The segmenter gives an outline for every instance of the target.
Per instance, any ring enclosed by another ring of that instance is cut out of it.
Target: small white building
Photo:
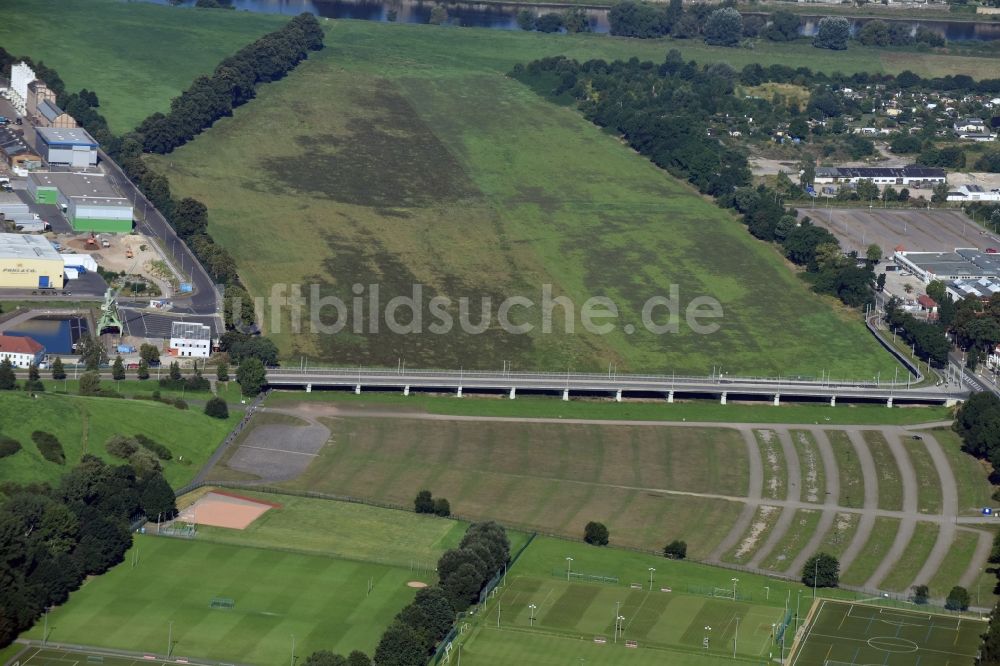
[[[31,337],[4,335],[0,335],[0,362],[5,359],[9,359],[13,366],[19,368],[28,368],[31,364],[40,365],[45,355],[45,347]]]
[[[984,190],[981,186],[973,184],[962,185],[948,192],[947,201],[966,202],[973,202],[977,201],[990,202],[996,202],[1000,201],[1000,190],[996,189],[988,191]]]
[[[957,120],[953,125],[953,132],[957,138],[978,141],[991,141],[993,137],[989,128],[982,119],[978,118],[968,117]]]
[[[211,327],[200,323],[182,322],[174,322],[171,327],[171,335],[169,343],[169,351],[172,355],[180,357],[189,357],[208,358],[211,353],[211,344],[212,338]]]

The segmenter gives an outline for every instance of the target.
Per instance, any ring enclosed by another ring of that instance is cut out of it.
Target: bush
[[[609,532],[606,526],[602,523],[592,521],[587,523],[585,527],[584,538],[585,542],[589,544],[603,546],[609,544]]]
[[[803,567],[801,577],[803,584],[809,587],[837,587],[839,583],[839,561],[831,555],[824,553],[819,553],[809,558]]]
[[[816,34],[813,41],[813,45],[818,48],[822,48],[834,50],[846,50],[848,40],[850,36],[850,23],[846,18],[840,17],[824,17],[819,22]]]
[[[137,434],[133,437],[139,445],[155,454],[161,460],[167,461],[172,459],[172,453],[170,449],[164,445],[142,434]]]
[[[666,545],[664,549],[664,556],[671,559],[685,559],[687,546],[685,541],[675,540]]]
[[[51,462],[61,465],[65,464],[65,453],[63,447],[56,437],[52,434],[44,431],[34,431],[30,436],[38,448],[43,458]]]
[[[97,396],[101,395],[100,380],[100,375],[96,372],[87,372],[80,376],[79,381],[79,394],[82,396]]]
[[[418,493],[414,501],[414,508],[416,513],[433,513],[435,508],[432,493],[428,490],[421,490]]]
[[[0,458],[4,458],[15,454],[22,449],[20,442],[10,437],[6,436],[0,435]]]
[[[440,497],[434,500],[434,512],[437,516],[446,517],[451,514],[449,500]]]
[[[107,440],[105,447],[107,452],[113,456],[127,460],[138,450],[139,446],[138,442],[134,439],[123,435],[114,435]]]
[[[709,15],[704,27],[704,34],[705,42],[710,45],[735,46],[740,42],[743,32],[743,19],[741,15],[735,8],[725,7],[714,11]]]
[[[912,600],[914,604],[921,605],[927,604],[929,599],[929,589],[927,585],[917,585],[912,588],[913,591]]]
[[[208,416],[219,419],[226,419],[229,417],[228,406],[225,400],[220,397],[216,396],[208,400],[205,406],[204,413]]]
[[[963,587],[959,586],[955,586],[950,591],[946,599],[945,608],[949,610],[958,611],[964,611],[968,609],[970,602],[970,596],[967,590]]]

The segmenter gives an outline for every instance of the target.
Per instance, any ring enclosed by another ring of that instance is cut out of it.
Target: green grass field
[[[366,418],[325,418],[335,443],[322,449],[302,477],[280,485],[297,490],[320,491],[409,505],[417,491],[424,488],[448,499],[456,515],[502,520],[508,525],[578,536],[588,521],[601,520],[608,524],[614,544],[648,548],[662,547],[663,538],[687,538],[692,557],[703,556],[724,536],[738,512],[738,506],[724,500],[671,494],[667,491],[745,494],[748,483],[745,446],[738,432],[726,429],[448,421]]]
[[[938,525],[932,523],[918,522],[916,526],[912,537],[907,545],[904,556],[897,562],[888,575],[880,584],[881,588],[899,592],[907,591],[922,567],[935,544],[938,537],[939,529]]]
[[[466,522],[347,502],[254,492],[240,488],[238,494],[281,504],[281,508],[271,509],[242,531],[202,525],[198,527],[198,540],[266,548],[287,549],[405,567],[417,567],[433,571],[440,556],[447,549],[457,546],[468,527]],[[527,538],[522,532],[508,532],[515,553]]]
[[[792,666],[838,666],[842,664],[882,664],[886,666],[947,666],[951,664],[971,664],[975,659],[985,623],[974,620],[925,613],[915,610],[890,609],[820,600],[804,639],[790,661]]]
[[[929,583],[930,592],[932,597],[944,598],[954,585],[958,585],[963,575],[971,562],[978,539],[977,535],[969,531],[960,530],[939,569]],[[971,589],[972,603],[977,606],[983,605],[992,606],[992,585],[985,590],[981,589]]]
[[[105,398],[88,398],[44,393],[33,399],[21,392],[0,392],[0,432],[18,440],[22,446],[21,451],[0,461],[0,480],[21,482],[44,481],[54,482],[85,453],[90,453],[110,462],[121,461],[107,454],[103,444],[114,434],[143,434],[167,446],[175,457],[162,463],[166,479],[176,487],[188,482],[224,438],[240,416],[234,412],[227,421],[206,417],[198,407],[183,411],[167,405],[146,401]],[[60,465],[44,460],[30,436],[34,430],[50,431],[61,441],[66,455],[66,465]]]
[[[170,100],[190,85],[197,76],[211,73],[219,62],[263,34],[279,28],[288,18],[272,15],[210,11],[174,12],[168,8],[140,2],[122,2],[115,0],[88,0],[80,2],[57,0],[0,0],[0,44],[13,55],[27,55],[56,69],[71,92],[86,88],[97,93],[101,103],[100,111],[107,119],[113,131],[123,133],[132,129],[151,112],[168,110]]]
[[[857,454],[846,431],[827,430],[826,433],[834,453],[838,468],[841,484],[838,504],[851,508],[861,508],[864,503],[864,490],[863,475]]]
[[[992,499],[994,488],[989,481],[989,472],[987,464],[962,451],[960,437],[950,429],[938,428],[929,431],[941,446],[949,460],[950,465],[955,476],[960,481],[957,485],[959,512],[967,514],[978,513],[982,507],[1000,508],[1000,503]]]
[[[827,553],[839,558],[843,552],[850,544],[856,534],[860,519],[859,514],[843,513],[837,513],[833,524],[824,536],[818,551]]]
[[[728,552],[722,555],[722,561],[735,564],[747,564],[766,541],[781,514],[782,510],[778,507],[765,505],[758,507],[750,525],[737,544]]]
[[[788,530],[760,565],[765,569],[781,572],[786,572],[792,562],[814,534],[821,515],[821,511],[800,509],[795,511],[793,522]],[[788,571],[789,575],[799,575],[798,571]]]
[[[917,479],[918,510],[924,513],[940,513],[942,506],[942,494],[940,478],[925,444],[921,441],[908,437],[903,440],[903,444],[914,467]],[[961,482],[965,483],[964,477]]]
[[[284,354],[334,362],[433,367],[498,368],[507,360],[516,368],[595,370],[608,368],[708,373],[721,357],[731,373],[819,375],[824,366],[839,376],[869,376],[892,365],[856,317],[809,290],[773,249],[754,240],[734,218],[569,109],[553,105],[504,75],[511,65],[550,52],[618,58],[633,49],[632,42],[592,36],[583,40],[542,39],[527,34],[437,29],[415,26],[330,22],[326,47],[280,82],[260,88],[258,97],[191,143],[151,163],[169,173],[175,193],[197,197],[209,206],[212,235],[232,252],[252,294],[268,294],[276,278],[350,301],[353,285],[379,285],[381,303],[422,288],[423,334],[392,334],[383,320],[377,332],[324,334],[306,324],[295,334],[287,311],[270,330]],[[698,336],[684,323],[677,334],[655,335],[641,325],[640,312],[648,298],[668,293],[675,284],[682,304],[703,295],[719,299],[725,314],[718,333]],[[485,297],[494,307],[514,294],[534,300],[537,306],[513,310],[515,322],[536,325],[531,334],[506,334],[496,323],[477,336],[460,330],[456,299],[469,296],[475,324]],[[581,304],[595,294],[609,297],[619,309],[618,322],[606,336],[584,331],[578,319]],[[545,284],[574,302],[575,334],[567,335],[562,309],[556,308],[551,334],[542,333],[542,289]],[[450,297],[455,324],[448,333],[431,334],[427,302],[436,295]],[[282,216],[281,233],[247,233],[270,226],[276,213]],[[829,354],[817,367],[814,350],[820,339]],[[335,316],[329,307],[322,313],[328,325]],[[631,336],[624,325],[640,325]]]
[[[895,458],[884,435],[878,431],[864,431],[863,437],[871,452],[877,474],[879,499],[878,508],[885,510],[902,510],[903,494],[901,475]]]
[[[20,653],[19,661],[21,666],[68,666],[74,666],[78,664],[89,664],[108,666],[137,666],[141,664],[151,666],[164,666],[177,663],[172,659],[147,659],[144,655],[136,654],[130,656],[118,655],[98,650],[83,651],[67,649],[60,647],[50,647],[34,646],[26,649],[23,645],[14,644],[15,652],[25,651]],[[0,652],[0,659],[4,654]]]
[[[296,655],[301,659],[321,647],[343,653],[358,648],[371,654],[385,626],[415,593],[406,583],[412,580],[432,581],[432,577],[402,568],[325,557],[168,538],[136,535],[134,547],[138,549],[138,567],[131,567],[132,552],[126,554],[126,561],[100,577],[90,580],[63,605],[50,613],[48,640],[165,654],[169,625],[172,621],[173,655],[245,663],[278,663],[289,659],[291,635],[296,635]],[[213,598],[234,598],[235,608],[226,610],[209,608]],[[40,622],[25,635],[29,638],[41,639],[44,626]],[[367,594],[369,578],[374,580],[374,592]]]
[[[611,400],[574,399],[567,402],[544,397],[519,397],[515,400],[466,396],[459,400],[452,395],[438,395],[368,392],[358,395],[344,391],[316,391],[309,393],[298,391],[275,391],[268,399],[268,404],[274,406],[291,405],[304,402],[327,402],[353,409],[404,409],[408,411],[449,415],[537,418],[577,418],[599,420],[681,421],[703,422],[850,425],[906,425],[953,419],[953,410],[943,407],[909,408],[889,410],[880,405],[842,405],[832,408],[826,405],[783,405],[779,407],[731,403],[724,405],[708,400],[680,402],[669,404],[665,402],[615,402]],[[854,456],[853,448],[848,448],[850,455]],[[860,467],[856,478],[860,481]]]
[[[841,572],[841,581],[846,584],[859,586],[863,585],[873,573],[892,545],[899,529],[900,520],[896,518],[878,517],[875,521],[874,527],[867,541],[855,559],[846,570]]]
[[[770,499],[778,499],[783,500],[787,497],[788,489],[788,472],[783,447],[775,430],[755,429],[754,433],[762,460],[764,476],[763,483],[763,497]]]

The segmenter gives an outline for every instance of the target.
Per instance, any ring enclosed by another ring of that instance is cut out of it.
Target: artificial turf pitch
[[[953,666],[974,663],[985,623],[974,619],[893,608],[883,608],[820,599],[813,609],[805,633],[790,659],[791,666],[837,666],[877,664],[884,666]]]
[[[697,655],[700,660],[721,658],[759,661],[780,650],[774,635],[784,616],[782,608],[748,603],[730,598],[689,594],[654,585],[652,591],[645,585],[640,589],[624,584],[579,583],[552,578],[526,576],[511,579],[507,586],[485,610],[484,626],[510,630],[592,643],[608,652],[626,650],[631,640],[637,648],[650,648],[675,653],[680,660],[682,653]],[[615,636],[615,616],[622,616],[620,632]],[[557,653],[562,641],[555,641],[550,644]],[[517,642],[519,637],[507,635],[505,640]],[[496,636],[482,639],[484,643],[497,640]],[[475,652],[475,642],[470,642],[469,650]],[[670,658],[660,651],[660,660]]]
[[[416,590],[406,586],[411,579],[431,583],[433,574],[411,573],[408,569],[320,556],[150,536],[135,535],[134,545],[124,562],[71,594],[69,601],[48,614],[48,642],[143,652],[148,651],[160,657],[166,654],[168,636],[173,639],[172,656],[238,663],[281,663],[289,661],[292,640],[295,636],[295,654],[301,660],[319,648],[345,653],[358,648],[370,654],[395,614],[411,600]],[[211,608],[213,598],[235,599],[234,609]],[[40,621],[23,637],[41,641],[44,624]],[[368,594],[369,580],[375,587]]]
[[[147,666],[163,666],[176,663],[175,659],[152,659],[138,655],[133,656],[115,655],[94,651],[81,651],[66,649],[59,647],[31,647],[20,654],[13,663],[18,666],[88,666],[92,665],[109,666],[136,666],[140,664]],[[199,662],[190,661],[191,665]]]

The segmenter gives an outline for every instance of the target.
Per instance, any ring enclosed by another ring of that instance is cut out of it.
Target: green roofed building
[[[35,202],[41,204],[52,204],[61,206],[74,231],[95,232],[130,233],[132,229],[133,211],[131,202],[119,194],[111,185],[103,174],[95,173],[47,172],[34,172],[29,176],[27,190]]]

